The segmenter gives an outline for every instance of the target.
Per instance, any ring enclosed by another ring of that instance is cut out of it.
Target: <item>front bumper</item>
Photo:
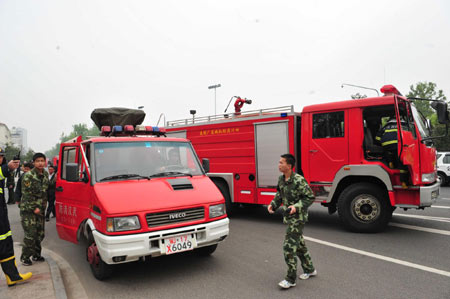
[[[120,263],[135,261],[144,256],[159,256],[163,254],[161,243],[163,239],[180,235],[192,234],[196,235],[196,248],[216,244],[223,240],[229,234],[229,219],[225,218],[217,221],[173,229],[158,231],[147,233],[116,236],[107,236],[97,231],[93,231],[93,235],[102,260],[108,264],[116,264],[112,259],[113,257],[126,256],[126,259]]]
[[[429,207],[433,204],[437,202],[436,201],[439,195],[440,187],[440,183],[438,179],[433,185],[425,186],[420,187],[420,207]]]

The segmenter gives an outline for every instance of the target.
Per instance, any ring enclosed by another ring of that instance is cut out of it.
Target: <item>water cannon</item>
[[[235,115],[240,115],[241,109],[242,108],[244,104],[252,104],[252,100],[244,98],[242,98],[238,96],[232,96],[224,112],[225,114],[231,102],[235,97],[236,99],[236,100],[234,104],[235,110]]]

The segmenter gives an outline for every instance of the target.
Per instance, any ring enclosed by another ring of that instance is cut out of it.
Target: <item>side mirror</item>
[[[70,182],[79,182],[78,168],[78,164],[76,163],[67,163],[66,166],[66,180]]]
[[[205,158],[203,158],[202,161],[202,166],[205,172],[208,173],[210,172],[210,163],[209,159]]]
[[[439,123],[443,124],[447,124],[450,123],[450,118],[449,114],[448,107],[447,103],[443,101],[436,101],[431,103],[432,108],[436,110]]]

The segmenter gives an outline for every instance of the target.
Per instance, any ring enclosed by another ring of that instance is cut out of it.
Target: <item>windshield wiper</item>
[[[99,181],[103,181],[119,179],[138,178],[142,178],[145,179],[150,180],[150,177],[146,176],[144,176],[137,174],[120,174],[118,175],[114,175],[103,178]]]
[[[194,176],[190,173],[186,173],[174,171],[169,171],[167,172],[162,172],[154,174],[149,176],[149,178],[156,177],[173,176],[188,176],[192,177]]]

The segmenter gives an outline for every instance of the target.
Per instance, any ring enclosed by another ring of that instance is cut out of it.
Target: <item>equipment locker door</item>
[[[270,187],[277,187],[277,180],[280,173],[278,169],[278,162],[281,155],[289,152],[289,146],[288,123],[286,120],[281,122],[263,123],[255,123],[255,149],[256,159],[257,181],[257,186],[265,188]]]

